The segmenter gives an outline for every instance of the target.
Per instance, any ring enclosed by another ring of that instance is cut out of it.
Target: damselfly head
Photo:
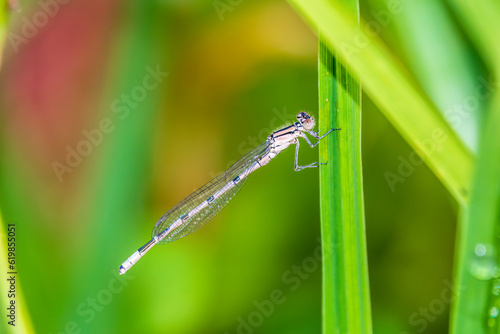
[[[315,125],[315,123],[314,119],[305,112],[301,112],[297,114],[297,119],[304,128],[305,130],[309,130],[308,131],[313,129]]]

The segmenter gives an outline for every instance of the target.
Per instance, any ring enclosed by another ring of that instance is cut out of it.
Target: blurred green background
[[[124,276],[118,277],[118,266],[149,239],[154,222],[167,210],[227,167],[278,127],[295,120],[296,113],[305,109],[317,116],[317,37],[287,3],[280,1],[80,1],[21,2],[21,11],[13,13],[2,66],[0,178],[0,207],[4,225],[16,223],[18,282],[26,312],[16,320],[38,333],[319,333],[321,329],[321,266],[315,255],[319,246],[318,170],[294,171],[292,149],[252,176],[240,194],[205,228],[174,243],[156,247]],[[367,97],[363,96],[363,160],[370,285],[375,333],[444,333],[448,327],[449,304],[442,296],[449,296],[456,222],[456,203],[424,164],[410,169],[402,182],[390,187],[385,172],[395,173],[413,152]],[[401,14],[389,17],[380,33],[444,113],[474,91],[479,75],[488,78],[483,66],[458,26],[453,11],[442,2],[428,1],[407,1]],[[361,0],[361,15],[368,21],[383,20],[383,0]],[[473,114],[459,125],[462,137],[474,151],[476,145],[474,132],[479,116]],[[317,150],[302,146],[300,160],[303,164],[317,160]],[[0,331],[12,329],[1,324]]]

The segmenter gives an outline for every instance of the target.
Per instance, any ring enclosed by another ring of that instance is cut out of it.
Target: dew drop
[[[475,254],[480,257],[486,255],[486,246],[483,244],[477,244],[475,248]]]
[[[499,309],[496,307],[491,307],[489,313],[490,317],[493,318],[497,318],[500,313]]]
[[[491,288],[491,293],[496,296],[500,296],[500,279],[495,279],[493,283],[492,290]]]
[[[493,329],[497,327],[498,323],[498,317],[500,313],[499,309],[495,306],[491,306],[488,311],[487,326],[491,329]]]
[[[483,280],[489,280],[493,278],[498,277],[499,273],[499,269],[497,265],[497,260],[496,251],[494,247],[487,245],[481,243],[476,245],[474,249],[474,254],[472,259],[470,263],[470,273],[478,279]]]

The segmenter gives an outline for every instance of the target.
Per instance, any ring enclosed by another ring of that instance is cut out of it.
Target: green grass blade
[[[499,265],[497,258],[499,253],[498,244],[498,218],[500,211],[500,133],[497,128],[500,123],[500,98],[498,94],[491,105],[487,119],[483,128],[483,135],[480,142],[478,160],[471,188],[470,207],[462,209],[461,224],[461,233],[457,236],[456,267],[455,280],[460,292],[453,308],[451,323],[452,333],[462,334],[471,333],[499,333],[500,328],[497,313],[500,308],[500,296],[498,291],[500,287],[500,282],[497,277]]]
[[[460,203],[466,203],[473,160],[472,155],[421,88],[380,38],[364,31],[366,24],[362,22],[358,28],[356,16],[340,2],[323,0],[289,0],[295,7],[312,25],[320,30],[327,43],[342,57],[355,73],[363,78],[363,88],[409,144],[413,147],[431,169]]]
[[[320,133],[325,133],[328,129],[341,127],[342,129],[324,139],[320,145],[320,161],[328,163],[320,167],[320,196],[323,256],[323,333],[371,333],[372,329],[365,233],[361,156],[361,91],[358,79],[350,74],[345,65],[335,60],[324,43],[320,42],[319,53],[319,85]]]

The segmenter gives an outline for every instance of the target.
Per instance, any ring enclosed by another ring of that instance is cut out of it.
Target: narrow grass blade
[[[5,274],[0,281],[0,306],[4,313],[0,328],[2,333],[34,333],[26,303],[19,278],[20,274],[9,274],[9,272],[17,272],[16,256],[14,256],[14,262],[8,262],[9,256],[8,252],[12,251],[14,254],[18,254],[15,247],[12,243],[19,245],[15,240],[8,240],[8,224],[4,223],[0,211],[0,267]],[[10,318],[11,313],[9,309],[12,304],[14,307],[14,318]],[[10,277],[14,277],[14,281],[9,281]],[[15,285],[13,289],[11,283]],[[8,323],[12,321],[12,325]]]
[[[473,156],[413,78],[395,56],[378,37],[365,31],[367,25],[362,21],[359,28],[356,16],[339,1],[315,0],[289,0],[295,7],[314,27],[319,29],[329,46],[336,50],[356,74],[362,78],[364,89],[405,139],[417,152],[453,195],[461,203],[466,203],[473,160]]]
[[[326,45],[320,41],[319,54],[319,82],[320,134],[332,128],[343,128],[320,143],[320,161],[328,163],[320,167],[320,189],[323,260],[323,333],[371,333],[372,329],[365,233],[361,157],[361,90],[358,77],[352,76],[345,65],[335,60]]]
[[[498,94],[490,107],[488,116],[486,120],[480,144],[476,170],[473,179],[469,208],[463,207],[461,214],[461,230],[457,238],[455,285],[459,293],[453,307],[451,322],[452,333],[460,334],[477,333],[499,333],[500,329],[498,317],[500,308],[500,281],[497,277],[499,266],[498,255],[500,251],[499,235],[500,191],[500,133],[498,129],[500,122],[500,97]]]

